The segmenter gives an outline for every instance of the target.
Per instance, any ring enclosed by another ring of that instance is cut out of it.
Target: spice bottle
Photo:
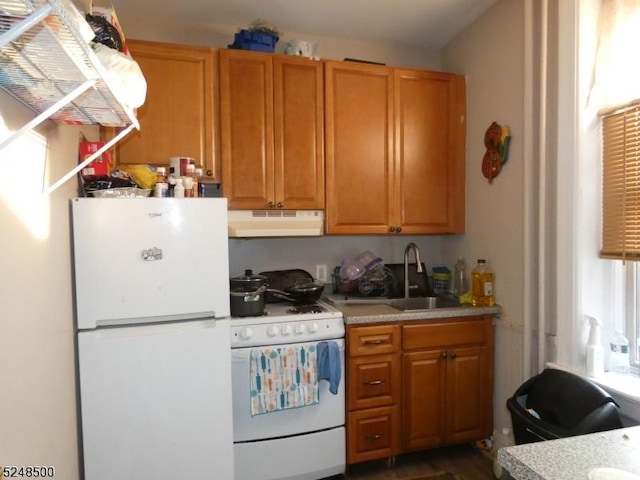
[[[176,184],[176,180],[175,169],[174,167],[170,167],[169,171],[170,171],[168,178],[168,186],[169,194],[170,198],[175,196],[174,192]]]
[[[196,173],[196,167],[194,163],[188,163],[186,171],[186,176],[185,180],[187,180],[185,184],[185,196],[190,197],[198,197],[198,179]]]
[[[185,189],[183,184],[183,180],[182,178],[178,178],[177,180],[176,178],[176,184],[174,188],[174,197],[179,198],[183,198],[185,195]]]
[[[495,303],[493,290],[494,286],[494,275],[487,267],[485,259],[478,259],[477,266],[471,271],[471,280],[472,288],[471,292],[472,296],[472,305],[477,306],[493,306]]]

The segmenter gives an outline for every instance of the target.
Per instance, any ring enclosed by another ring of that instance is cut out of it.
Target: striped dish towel
[[[315,344],[303,346],[277,346],[252,349],[250,353],[250,382],[251,412],[252,416],[292,408],[302,407],[319,403],[317,372],[317,348]]]

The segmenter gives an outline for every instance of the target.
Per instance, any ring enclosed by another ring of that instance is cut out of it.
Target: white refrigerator
[[[231,384],[227,204],[224,198],[181,199],[153,198],[78,198],[71,200],[79,389],[83,471],[85,480],[154,480],[162,478],[229,479],[234,478]]]

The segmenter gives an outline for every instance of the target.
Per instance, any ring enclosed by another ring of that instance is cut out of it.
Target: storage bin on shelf
[[[357,279],[351,280],[341,278],[340,271],[342,267],[338,266],[335,267],[332,274],[333,286],[333,293],[351,296],[366,297],[384,297],[388,296],[392,278],[389,271],[381,266],[365,273],[364,275]]]
[[[276,44],[279,38],[277,35],[267,32],[255,31],[243,29],[235,34],[234,44],[228,45],[228,48],[267,52],[274,52]]]

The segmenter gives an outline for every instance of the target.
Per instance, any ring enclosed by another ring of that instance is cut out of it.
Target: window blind
[[[634,103],[622,107],[602,112],[603,184],[602,241],[601,258],[629,260],[640,260],[640,104]]]

